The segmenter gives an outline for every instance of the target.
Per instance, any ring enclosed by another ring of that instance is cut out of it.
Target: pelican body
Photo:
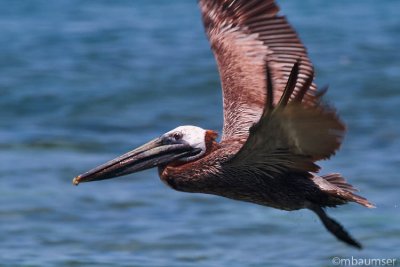
[[[168,132],[140,147],[74,178],[73,184],[114,178],[157,166],[161,180],[173,189],[184,192],[212,194],[284,210],[310,209],[317,214],[326,228],[340,240],[354,247],[361,248],[361,244],[353,238],[341,225],[326,214],[324,208],[354,202],[369,208],[374,207],[368,200],[356,194],[354,189],[338,172],[320,176],[317,161],[330,158],[340,146],[345,132],[345,126],[333,109],[320,101],[323,93],[317,92],[314,82],[314,71],[304,46],[285,18],[277,14],[279,9],[273,0],[199,0],[205,28],[218,65],[223,91],[224,124],[222,137],[219,143],[215,131],[193,126],[181,126]]]

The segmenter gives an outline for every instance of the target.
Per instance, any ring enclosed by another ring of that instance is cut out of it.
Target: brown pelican
[[[317,214],[326,228],[340,240],[361,249],[360,243],[353,239],[341,225],[327,215],[324,208],[355,202],[369,208],[374,207],[368,200],[355,194],[355,189],[338,173],[323,175],[318,174],[319,166],[314,162],[331,157],[341,144],[346,129],[332,108],[321,102],[321,95],[313,82],[314,72],[305,48],[294,30],[283,16],[278,15],[278,8],[273,0],[200,0],[199,3],[206,32],[216,59],[222,83],[224,117],[223,134],[220,142],[216,142],[217,132],[193,126],[182,126],[168,132],[140,147],[74,178],[73,184],[112,178],[158,166],[160,180],[177,191],[212,194],[238,200],[245,201],[284,210],[310,209]]]

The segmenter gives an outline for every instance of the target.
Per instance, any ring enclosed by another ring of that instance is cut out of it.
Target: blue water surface
[[[279,1],[282,11],[298,31],[315,65],[319,85],[330,84],[327,100],[334,104],[349,128],[342,150],[331,161],[321,162],[325,172],[340,172],[378,207],[370,210],[355,204],[329,210],[366,248],[360,251],[348,247],[327,233],[315,215],[308,211],[286,212],[212,196],[175,192],[160,183],[156,171],[151,170],[117,179],[73,187],[71,181],[74,176],[135,147],[179,125],[192,124],[221,131],[222,123],[221,95],[217,69],[203,29],[196,1],[131,0],[97,1],[59,0],[55,1],[35,0],[20,1],[4,0],[0,2],[0,266],[333,266],[332,258],[400,258],[400,151],[400,2],[395,0]]]

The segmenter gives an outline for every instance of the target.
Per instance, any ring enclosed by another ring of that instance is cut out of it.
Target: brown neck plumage
[[[209,154],[219,148],[219,145],[216,139],[218,137],[218,133],[212,130],[207,130],[205,136],[206,152],[204,156],[208,155]]]

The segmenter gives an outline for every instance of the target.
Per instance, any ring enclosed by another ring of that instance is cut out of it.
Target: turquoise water
[[[179,125],[192,124],[219,131],[222,126],[221,95],[216,67],[204,34],[195,0],[151,1],[137,0],[95,1],[61,0],[55,1],[33,0],[23,1],[5,0],[0,3],[0,266],[332,266],[332,257],[383,258],[400,258],[400,176],[400,52],[400,2],[395,0],[377,1],[279,1],[283,12],[299,32],[315,65],[320,85],[329,84],[328,100],[335,104],[348,126],[348,134],[341,151],[330,161],[321,163],[325,172],[339,171],[367,197],[377,205],[377,209],[369,210],[354,204],[328,211],[366,246],[362,251],[352,249],[337,241],[325,231],[316,217],[308,211],[286,212],[212,196],[174,192],[160,183],[155,169],[122,178],[72,187],[72,177],[145,142]]]

